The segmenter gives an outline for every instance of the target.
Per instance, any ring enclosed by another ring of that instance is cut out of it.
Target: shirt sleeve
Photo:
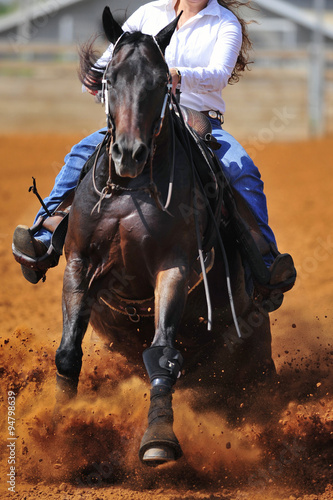
[[[237,20],[224,23],[220,29],[208,65],[204,67],[197,66],[193,68],[177,66],[182,76],[182,90],[186,92],[201,93],[221,91],[227,86],[230,77],[236,64],[242,43],[242,30],[239,22]]]

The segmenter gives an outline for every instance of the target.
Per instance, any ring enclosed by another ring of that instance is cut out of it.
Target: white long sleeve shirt
[[[198,111],[203,111],[211,109],[225,113],[225,105],[222,95],[222,91],[226,86],[234,68],[241,48],[242,38],[241,26],[234,14],[218,4],[217,0],[209,0],[207,6],[178,29],[174,33],[164,55],[169,66],[178,68],[182,75],[181,90],[181,104],[189,107]],[[124,31],[140,31],[146,34],[155,35],[175,18],[174,0],[157,0],[142,6],[123,24]],[[102,66],[106,64],[112,55],[113,46],[111,44],[96,64]]]

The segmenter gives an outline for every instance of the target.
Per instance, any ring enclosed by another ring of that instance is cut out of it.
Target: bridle
[[[146,186],[133,188],[121,186],[112,182],[112,159],[111,150],[115,137],[115,125],[110,110],[109,95],[111,84],[107,76],[112,59],[109,60],[104,72],[102,82],[102,96],[101,101],[104,105],[105,109],[107,128],[107,133],[98,150],[93,167],[93,173],[92,177],[94,190],[99,195],[99,200],[92,210],[92,213],[96,208],[99,213],[103,199],[109,199],[115,192],[134,191],[143,191],[148,193],[154,200],[158,208],[171,215],[168,211],[172,196],[174,175],[175,157],[175,135],[173,125],[171,125],[172,135],[172,161],[167,198],[165,205],[161,200],[161,194],[158,190],[153,178],[153,161],[156,148],[156,138],[160,135],[166,114],[167,106],[172,110],[172,79],[169,70],[167,69],[167,76],[166,89],[159,117],[154,127],[152,135],[149,159],[150,165],[150,183]],[[109,176],[106,184],[101,191],[97,188],[95,176],[97,164],[102,148],[105,144],[108,152],[109,172]],[[151,36],[161,55],[166,66],[168,68],[164,55],[155,37]],[[123,32],[114,45],[113,51],[114,56],[116,48],[120,41],[127,32]]]

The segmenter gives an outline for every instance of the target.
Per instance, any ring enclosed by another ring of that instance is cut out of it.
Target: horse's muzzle
[[[138,176],[142,171],[147,161],[149,154],[149,149],[146,144],[138,140],[135,141],[132,147],[122,144],[123,141],[119,140],[112,145],[111,151],[111,155],[114,162],[116,172],[118,176],[134,178]]]

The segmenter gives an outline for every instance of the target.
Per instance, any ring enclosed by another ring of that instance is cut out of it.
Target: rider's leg
[[[224,172],[232,187],[238,191],[247,202],[257,222],[264,237],[271,248],[276,250],[277,246],[274,234],[268,223],[268,217],[266,197],[263,190],[264,185],[258,169],[243,147],[227,132],[221,128],[219,121],[215,119],[211,119],[213,130],[213,134],[221,146],[216,152],[224,168]],[[275,256],[274,251],[263,256],[266,266],[271,268],[272,274],[271,283],[276,284],[295,274],[292,258],[287,254]]]
[[[65,156],[65,163],[55,180],[54,186],[49,196],[43,201],[51,214],[65,198],[70,191],[77,186],[81,171],[85,163],[94,152],[97,146],[103,139],[103,134],[107,129],[102,129],[86,137],[73,147],[70,153]],[[27,226],[19,226],[15,230],[13,240],[14,247],[23,254],[33,258],[39,257],[45,253],[50,244],[52,236],[51,232],[43,228],[36,233],[32,237]],[[37,283],[44,273],[29,269],[22,265],[22,271],[25,278],[32,283]],[[35,220],[40,216],[46,216],[45,208],[41,208],[38,213]]]
[[[251,209],[257,221],[263,235],[268,243],[276,246],[276,242],[274,234],[268,223],[268,215],[266,197],[263,190],[264,186],[258,169],[243,147],[235,140],[233,136],[221,128],[221,126],[217,120],[211,120],[213,127],[213,134],[221,146],[221,148],[215,152],[223,165],[225,174],[232,187],[238,191],[246,201]],[[270,253],[263,257],[268,266],[273,262],[274,258]]]
[[[86,162],[94,152],[97,146],[103,139],[103,134],[107,129],[102,129],[97,131],[81,140],[78,144],[74,145],[70,152],[66,156],[64,160],[64,165],[56,177],[54,186],[49,196],[43,200],[50,213],[52,213],[57,207],[66,197],[66,196],[72,189],[76,187],[83,167]],[[35,238],[42,242],[48,247],[51,241],[52,233],[43,228],[39,232],[35,234]],[[35,223],[39,216],[46,216],[46,212],[42,206],[35,218]]]

